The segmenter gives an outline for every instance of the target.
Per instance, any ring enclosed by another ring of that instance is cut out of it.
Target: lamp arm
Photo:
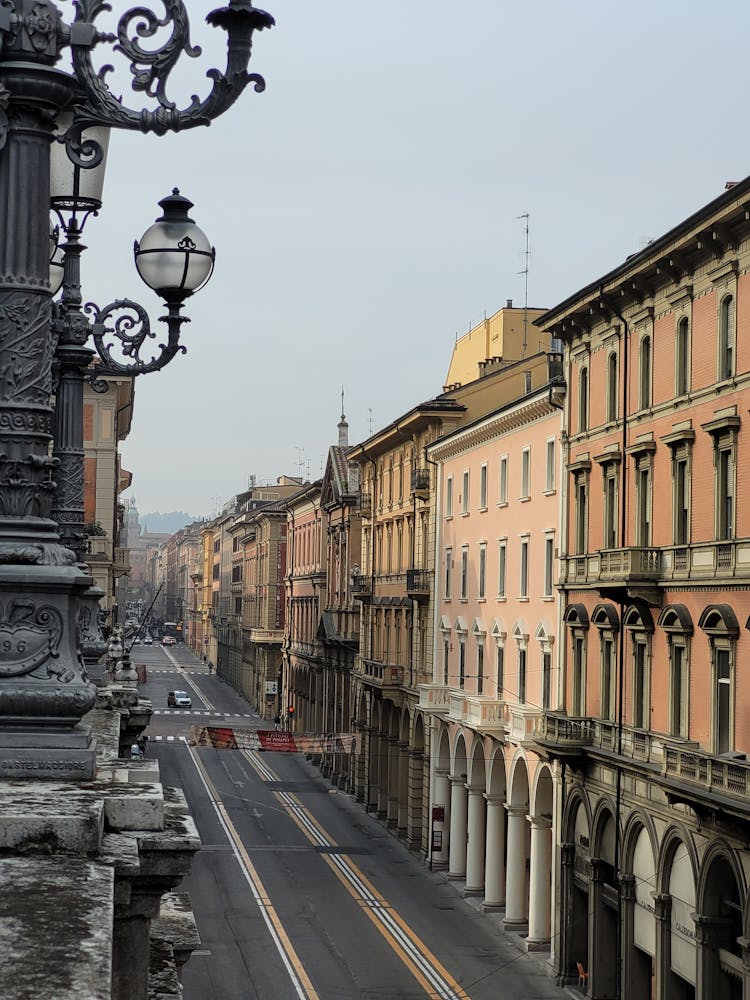
[[[129,299],[118,299],[101,309],[95,303],[87,303],[83,311],[90,317],[93,346],[101,363],[95,368],[96,376],[109,375],[137,376],[160,370],[179,353],[186,353],[186,347],[179,343],[181,325],[189,321],[189,317],[181,315],[182,302],[167,302],[168,315],[160,317],[160,321],[167,323],[168,337],[166,344],[159,344],[159,354],[148,359],[142,356],[142,351],[148,340],[156,338],[156,334],[152,331],[149,316],[141,305]],[[113,352],[117,352],[122,358],[117,358]]]
[[[229,5],[211,12],[206,19],[211,26],[223,28],[227,35],[227,62],[225,72],[210,68],[206,75],[212,82],[211,91],[204,100],[193,94],[190,104],[181,111],[167,95],[167,85],[171,71],[183,53],[194,59],[202,53],[200,47],[191,45],[189,20],[185,3],[180,0],[161,0],[166,12],[163,18],[144,6],[133,7],[120,17],[115,35],[98,31],[93,24],[101,13],[112,9],[106,0],[76,0],[76,17],[70,28],[69,41],[74,72],[80,87],[80,99],[75,106],[73,124],[68,134],[73,142],[80,141],[81,129],[97,124],[161,135],[208,124],[232,105],[248,84],[253,83],[256,93],[265,90],[265,82],[261,76],[247,71],[251,53],[253,31],[273,26],[274,20],[270,14],[252,6],[251,0],[229,0]],[[155,110],[127,108],[109,89],[106,78],[113,67],[107,64],[97,71],[92,62],[92,50],[102,42],[109,43],[129,60],[133,91],[144,93],[159,102]],[[151,50],[144,48],[140,40],[151,38],[164,28],[171,29],[170,37],[160,46]]]

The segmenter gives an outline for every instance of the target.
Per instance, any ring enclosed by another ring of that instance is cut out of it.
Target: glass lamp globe
[[[208,281],[213,271],[215,251],[205,234],[187,214],[193,203],[179,193],[179,189],[175,188],[172,193],[158,203],[164,212],[134,245],[134,252],[136,267],[142,280],[166,301],[179,303],[199,289]]]
[[[55,228],[50,234],[49,282],[52,296],[53,298],[60,289],[62,285],[64,277],[64,260],[65,254],[63,248],[58,243],[58,232]]]

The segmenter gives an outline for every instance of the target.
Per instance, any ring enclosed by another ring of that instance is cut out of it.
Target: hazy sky
[[[87,228],[83,295],[100,303],[129,294],[160,315],[159,302],[139,281],[132,264],[132,242],[159,213],[155,203],[176,185],[195,202],[194,216],[218,249],[212,282],[186,306],[192,322],[182,329],[188,350],[161,373],[138,379],[133,428],[122,450],[140,512],[180,509],[202,516],[245,488],[251,473],[262,483],[284,473],[318,477],[328,445],[335,443],[342,383],[352,444],[442,388],[456,336],[512,298],[524,302],[523,212],[530,215],[529,305],[549,307],[605,272],[750,172],[750,125],[747,120],[750,7],[746,0],[725,0],[719,9],[696,0],[608,2],[601,0],[404,0],[389,4],[349,0],[267,0],[278,25],[255,36],[252,68],[267,78],[265,94],[248,92],[213,126],[159,139],[121,132],[112,138],[103,211]],[[223,65],[223,33],[206,28],[202,19],[214,4],[189,0],[194,42],[205,43],[204,56],[186,63],[172,96],[183,107],[193,91],[206,92],[205,69]],[[123,76],[125,102],[139,106]]]

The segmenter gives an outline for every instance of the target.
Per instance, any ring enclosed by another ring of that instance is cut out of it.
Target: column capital
[[[434,773],[436,777],[443,778],[450,780],[450,770],[446,768],[440,768],[436,767]]]
[[[491,794],[485,792],[484,797],[488,805],[499,805],[501,806],[505,804],[505,798],[501,795]]]
[[[471,785],[467,783],[466,788],[469,795],[480,796],[478,795],[485,796],[485,790],[484,786],[476,785]]]
[[[620,890],[623,900],[628,901],[633,901],[635,898],[635,876],[630,873],[621,872],[619,876]]]
[[[509,816],[526,818],[528,806],[527,804],[521,805],[512,805],[505,802],[505,808]]]
[[[672,898],[669,893],[651,893],[654,900],[655,914],[655,918],[662,922],[669,922],[671,918],[671,906]]]
[[[457,775],[449,774],[448,778],[449,778],[451,785],[460,785],[466,788],[466,775]]]
[[[552,828],[552,818],[544,816],[535,816],[529,815],[528,818],[533,829],[540,829],[544,830]]]

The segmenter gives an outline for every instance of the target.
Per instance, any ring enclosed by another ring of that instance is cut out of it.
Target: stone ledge
[[[47,997],[57,1000],[109,1000],[111,993],[111,944],[113,913],[113,870],[106,865],[79,858],[8,858],[0,860],[0,977],[3,1000],[24,1000]]]
[[[83,786],[26,781],[0,783],[0,849],[24,853],[37,852],[43,854],[60,853],[95,854],[99,851],[104,831],[104,804],[102,798],[91,792],[91,785]]]

